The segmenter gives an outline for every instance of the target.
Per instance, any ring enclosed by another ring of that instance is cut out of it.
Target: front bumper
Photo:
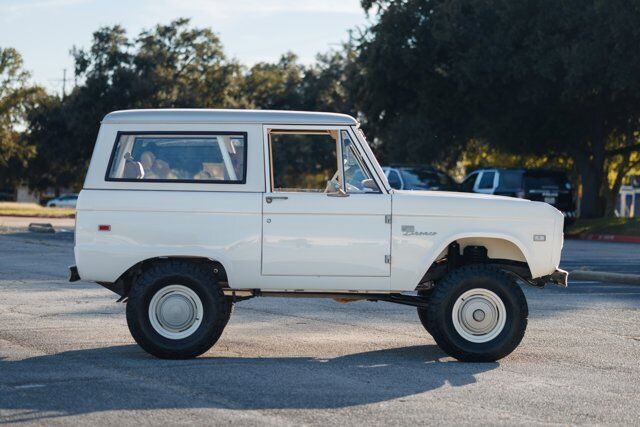
[[[566,271],[558,268],[550,275],[539,278],[546,284],[554,284],[563,287],[568,287],[568,277],[569,273]]]

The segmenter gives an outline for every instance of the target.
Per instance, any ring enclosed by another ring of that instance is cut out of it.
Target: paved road
[[[203,357],[188,361],[161,361],[148,356],[134,344],[125,325],[124,305],[115,303],[114,295],[94,284],[66,282],[65,267],[72,262],[72,238],[70,234],[47,236],[14,233],[0,236],[0,423],[25,422],[36,424],[103,424],[166,423],[274,425],[313,424],[317,425],[448,424],[509,424],[568,423],[639,424],[640,416],[640,287],[574,282],[569,289],[526,289],[531,315],[527,335],[518,350],[498,363],[462,364],[445,356],[420,326],[414,309],[385,303],[360,302],[343,305],[324,300],[256,299],[239,303],[229,325],[216,347]],[[608,246],[591,242],[568,243],[566,259],[578,263],[581,251],[597,254],[617,251],[606,266],[613,270],[640,251],[638,245]]]
[[[587,269],[595,271],[600,271],[633,274],[640,274],[640,245],[636,244],[593,241],[566,240],[562,259],[561,266],[569,271],[576,269]]]

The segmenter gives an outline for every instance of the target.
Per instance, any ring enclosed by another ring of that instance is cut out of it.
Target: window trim
[[[110,182],[124,182],[147,183],[178,183],[201,184],[224,184],[241,185],[246,184],[247,180],[248,162],[248,132],[244,131],[163,131],[118,131],[114,142],[112,145],[112,150],[105,174],[105,181]],[[241,180],[206,180],[184,179],[147,179],[125,178],[113,178],[109,176],[115,159],[116,150],[119,142],[122,136],[128,136],[130,135],[136,136],[151,135],[182,136],[195,136],[200,135],[204,136],[229,135],[241,135],[244,139],[243,149],[244,163],[242,178]]]
[[[357,126],[349,126],[349,131],[352,136],[354,136],[356,143],[365,163],[377,184],[382,195],[383,194],[392,194],[393,190],[389,185],[384,171],[378,162],[372,150],[367,141],[363,131]],[[380,194],[380,193],[373,193],[376,194]]]
[[[336,145],[336,166],[343,189],[344,187],[344,175],[341,164],[342,154],[342,144],[339,129],[318,129],[302,128],[298,129],[280,128],[267,128],[267,141],[269,161],[269,175],[270,193],[294,193],[317,194],[327,194],[322,192],[308,191],[278,191],[274,186],[274,175],[273,158],[272,141],[271,137],[272,133],[281,134],[305,134],[318,135],[327,134],[332,130],[336,130],[338,134],[338,138],[335,143]]]
[[[342,170],[341,173],[344,192],[350,195],[369,194],[384,194],[381,187],[374,178],[374,175],[366,162],[365,158],[362,154],[360,147],[356,145],[356,139],[354,139],[352,134],[348,130],[344,129],[339,132],[339,143],[341,156],[339,160],[339,166]],[[346,185],[347,185],[344,172],[344,163],[343,142],[342,133],[346,132],[350,139],[351,143],[358,158],[357,160],[362,169],[369,175],[376,185],[377,191],[366,191],[355,193],[350,193],[347,189]]]

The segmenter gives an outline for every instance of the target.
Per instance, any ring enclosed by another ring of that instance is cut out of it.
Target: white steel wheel
[[[154,330],[163,337],[174,340],[178,340],[186,338],[192,335],[201,325],[204,313],[202,302],[199,296],[191,289],[182,285],[169,285],[158,290],[151,300],[148,311],[149,319]]]
[[[454,327],[458,334],[467,341],[474,343],[486,343],[496,338],[504,329],[506,322],[506,309],[504,303],[498,295],[488,289],[476,288],[467,291],[458,297],[453,306],[452,313],[452,319]]]

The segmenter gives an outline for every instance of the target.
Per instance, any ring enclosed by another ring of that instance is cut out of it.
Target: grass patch
[[[43,207],[37,204],[33,203],[0,202],[0,216],[36,217],[51,218],[72,218],[75,214],[75,209],[71,208],[53,208]]]
[[[572,235],[576,235],[585,233],[604,234],[640,236],[640,218],[598,218],[596,219],[579,219],[573,224],[567,228],[566,233]]]

